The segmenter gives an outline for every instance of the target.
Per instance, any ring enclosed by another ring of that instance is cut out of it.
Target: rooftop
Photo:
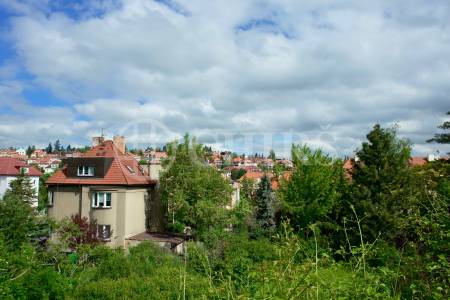
[[[122,153],[115,145],[112,141],[108,140],[99,144],[77,158],[69,158],[64,160],[65,164],[63,168],[57,172],[47,180],[47,184],[78,185],[125,185],[129,186],[150,185],[155,184],[155,181],[150,179],[150,177],[146,175],[132,155],[126,153]],[[71,176],[71,172],[68,168],[68,163],[72,160],[78,162],[82,161],[84,159],[91,162],[96,158],[108,158],[111,163],[105,167],[105,171],[104,176],[98,177],[85,177]]]

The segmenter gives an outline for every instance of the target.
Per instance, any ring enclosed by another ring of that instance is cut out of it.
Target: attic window
[[[27,167],[21,167],[20,169],[21,173],[26,174],[30,173],[29,172],[29,168]]]
[[[77,175],[80,176],[94,176],[94,167],[86,166],[78,166],[77,169]]]
[[[126,166],[127,168],[130,172],[130,173],[135,174],[135,170],[130,166]]]

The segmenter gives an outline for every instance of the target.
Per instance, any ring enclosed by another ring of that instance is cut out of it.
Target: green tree
[[[45,150],[47,154],[49,154],[53,153],[53,148],[51,143],[49,143],[49,144],[46,148]]]
[[[9,249],[14,249],[21,246],[30,241],[33,232],[35,228],[34,215],[34,211],[30,205],[25,202],[16,195],[11,193],[7,193],[0,202],[0,238],[4,240]]]
[[[233,180],[237,180],[239,179],[246,174],[246,170],[244,169],[234,169],[232,170],[231,171],[231,179]]]
[[[32,146],[29,145],[26,150],[26,153],[27,157],[31,157],[31,154],[35,151],[35,147],[34,145]]]
[[[272,159],[275,163],[276,160],[276,155],[273,149],[271,149],[269,154],[268,158]]]
[[[167,217],[169,224],[169,229],[173,230],[180,231],[186,226],[190,226],[194,230],[198,232],[203,232],[213,227],[218,227],[223,228],[227,222],[227,211],[225,207],[231,200],[231,187],[218,171],[205,164],[203,149],[202,145],[196,143],[196,139],[191,139],[186,133],[183,144],[179,144],[175,142],[168,145],[168,159],[163,163],[166,170],[161,177],[160,184],[161,200],[165,204],[167,211]]]
[[[290,219],[292,226],[298,230],[316,222],[327,223],[329,214],[332,210],[336,202],[340,199],[341,195],[340,187],[343,181],[343,173],[342,162],[339,160],[334,160],[320,150],[312,150],[305,145],[293,145],[291,152],[294,168],[291,178],[287,181],[281,180],[280,195],[282,202],[282,213],[284,217]]]
[[[31,204],[36,200],[37,196],[36,197],[36,192],[31,181],[30,177],[25,175],[26,174],[22,171],[17,177],[16,179],[10,182],[9,190],[7,190],[5,194],[8,195],[8,194],[12,194],[19,199],[29,204]]]
[[[257,225],[263,230],[269,232],[273,231],[275,226],[274,215],[275,195],[271,188],[271,182],[268,176],[266,175],[262,177],[255,195],[256,212],[255,217]]]
[[[253,203],[254,199],[255,181],[249,178],[243,178],[241,181],[240,197],[242,198],[243,197],[249,201],[251,203]]]
[[[443,133],[435,134],[435,136],[427,141],[427,142],[432,143],[449,144],[450,142],[450,132],[445,132],[447,133]],[[437,127],[443,130],[450,130],[450,121],[445,121],[444,123]],[[446,115],[450,115],[450,111],[446,113],[448,114]]]
[[[53,174],[49,173],[46,173],[48,174],[44,174],[40,177],[39,184],[38,203],[38,210],[45,210],[48,204],[48,190],[46,184],[47,179]]]
[[[8,189],[0,202],[0,237],[5,241],[6,245],[12,249],[21,246],[30,240],[36,227],[36,217],[35,210],[29,205],[35,198],[34,190],[28,177],[27,177],[22,173],[18,178],[10,182],[10,188]]]
[[[58,153],[63,150],[63,148],[61,144],[59,139],[55,141],[53,151],[56,153]]]
[[[394,238],[396,234],[400,233],[405,215],[410,209],[412,196],[411,171],[409,164],[411,149],[409,141],[397,138],[395,128],[384,129],[377,124],[367,136],[367,142],[362,143],[362,148],[357,153],[357,159],[352,176],[352,186],[353,194],[352,201],[357,213],[362,220],[363,230],[369,241],[374,241],[381,232],[384,238]]]

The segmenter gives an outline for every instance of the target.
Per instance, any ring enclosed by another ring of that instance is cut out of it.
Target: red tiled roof
[[[66,165],[47,180],[47,184],[76,185],[151,185],[155,184],[155,181],[150,179],[150,177],[145,175],[138,163],[134,158],[133,155],[121,153],[112,142],[108,140],[84,153],[81,157],[102,157],[113,158],[112,162],[104,177],[100,178],[78,177],[67,177],[67,167]]]
[[[29,172],[24,175],[28,176],[41,176],[42,174],[39,170],[34,167],[28,165],[24,162],[20,160],[14,158],[6,157],[0,157],[0,175],[10,175],[15,176],[19,175],[21,171],[21,167],[25,167],[29,168]]]
[[[409,160],[410,165],[413,166],[420,166],[425,165],[428,161],[426,157],[411,157]]]

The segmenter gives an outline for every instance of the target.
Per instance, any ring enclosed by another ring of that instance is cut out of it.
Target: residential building
[[[93,147],[81,156],[63,159],[63,167],[47,180],[49,191],[49,206],[48,213],[50,217],[58,220],[78,214],[91,220],[97,220],[97,234],[109,245],[115,247],[120,246],[126,248],[129,244],[129,238],[147,231],[159,231],[162,226],[161,207],[155,191],[156,181],[151,179],[139,165],[132,155],[125,152],[125,141],[123,137],[114,137],[114,141],[106,140],[102,137],[94,139]]]
[[[32,207],[36,207],[38,203],[39,185],[39,179],[42,174],[39,170],[34,167],[28,165],[23,161],[14,158],[6,157],[0,157],[0,198],[2,198],[4,194],[9,187],[10,182],[16,179],[22,172],[25,176],[29,177],[33,188],[35,192],[36,197],[32,203]]]
[[[26,150],[22,148],[18,148],[16,151],[19,156],[25,156],[26,154]]]

